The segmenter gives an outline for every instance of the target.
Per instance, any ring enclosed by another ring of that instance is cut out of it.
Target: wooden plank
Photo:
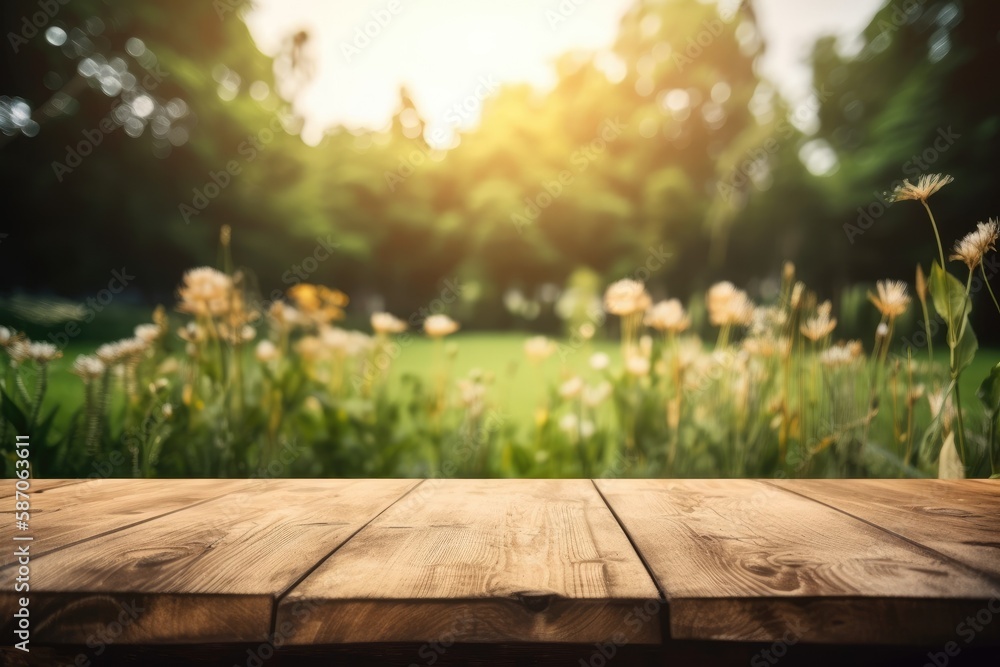
[[[111,627],[116,628],[116,644],[264,641],[270,629],[275,599],[372,518],[419,483],[413,480],[254,480],[248,488],[32,560],[31,601],[32,639],[40,643],[84,643]],[[15,596],[9,589],[0,593],[3,632],[10,635]],[[149,482],[168,489],[175,481]]]
[[[31,550],[33,558],[87,539],[98,538],[106,533],[135,525],[170,512],[250,486],[249,480],[228,480],[206,479],[160,481],[123,479],[104,479],[80,484],[60,487],[30,496],[32,518],[28,535],[32,535]],[[4,550],[0,555],[0,568],[10,566],[16,560],[12,550]]]
[[[768,484],[750,480],[598,480],[597,484],[664,591],[670,608],[670,626],[672,638],[756,641],[777,641],[794,637],[797,641],[837,643],[942,643],[955,638],[956,625],[982,609],[999,588],[980,574],[833,509]],[[980,636],[994,639],[1000,636],[1000,624],[992,624]]]
[[[507,480],[431,480],[381,515],[290,592],[280,603],[275,629],[288,628],[289,644],[385,641],[461,641],[602,642],[618,637],[633,645],[660,641],[660,596],[646,569],[589,480]]]
[[[87,480],[82,479],[30,479],[30,484],[29,493],[40,495],[47,491],[65,486],[82,483]],[[0,498],[5,498],[15,495],[15,483],[19,480],[11,478],[0,480]],[[2,507],[2,511],[9,511],[7,507]]]
[[[994,490],[968,481],[935,480],[811,480],[775,481],[774,484],[840,510],[969,565],[1000,582],[1000,487]]]

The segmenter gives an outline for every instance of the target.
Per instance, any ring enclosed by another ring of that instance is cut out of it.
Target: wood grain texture
[[[793,637],[802,641],[837,643],[937,643],[955,639],[956,626],[968,615],[981,611],[999,589],[980,574],[831,508],[763,482],[748,480],[597,480],[597,484],[665,592],[670,610],[671,636],[676,639],[711,639],[753,641],[776,641]],[[981,642],[1000,637],[1000,624],[993,624],[978,636]]]
[[[30,535],[35,538],[31,543],[31,553],[35,557],[87,539],[98,538],[106,533],[128,527],[237,490],[250,488],[252,484],[247,480],[217,480],[213,479],[173,480],[167,483],[152,483],[148,480],[102,479],[50,489],[30,496],[31,510]],[[15,558],[12,550],[4,550],[0,556],[0,568],[10,566]]]
[[[40,494],[53,489],[61,487],[85,482],[87,480],[81,479],[31,479],[29,493],[33,495]],[[0,480],[0,498],[3,498],[15,495],[15,483],[19,480],[11,478]],[[5,506],[3,511],[10,511]]]
[[[275,600],[357,530],[416,485],[415,480],[254,480],[250,487],[32,560],[31,603],[32,637],[36,642],[85,643],[115,627],[115,644],[151,643],[264,641],[270,630]],[[15,597],[9,589],[0,593],[1,631],[10,634]],[[172,482],[159,482],[160,487],[169,489]]]
[[[287,626],[291,644],[379,641],[493,641],[588,642],[607,641],[618,633],[631,644],[659,642],[659,592],[632,547],[589,480],[430,480],[367,526],[287,595],[279,605],[276,628]]]
[[[813,480],[775,481],[774,484],[840,510],[969,565],[1000,582],[1000,487],[992,489],[980,484],[970,484],[964,481],[927,479],[923,480]]]

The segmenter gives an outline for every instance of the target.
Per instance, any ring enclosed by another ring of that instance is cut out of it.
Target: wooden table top
[[[425,480],[33,480],[30,492],[32,540],[7,544],[30,544],[30,608],[33,643],[85,643],[94,633],[118,623],[117,644],[183,644],[272,640],[287,646],[371,642],[545,642],[658,644],[674,640],[781,641],[864,644],[923,644],[959,640],[958,625],[980,613],[979,643],[1000,642],[1000,482],[981,480]],[[9,637],[19,594],[6,584],[0,594],[3,631]],[[8,518],[8,535],[14,534],[14,480],[0,483],[0,509]],[[4,580],[12,581],[19,566],[12,546],[0,554]],[[999,620],[982,624],[985,613]]]

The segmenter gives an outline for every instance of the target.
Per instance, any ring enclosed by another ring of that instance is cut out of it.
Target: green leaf
[[[0,413],[14,428],[18,434],[27,434],[28,430],[28,419],[25,414],[8,395],[7,393],[0,389]]]
[[[947,272],[935,261],[931,269],[931,276],[928,286],[935,309],[948,326],[948,346],[954,348],[962,336],[969,315],[972,311],[972,303],[965,291],[965,287],[959,279]]]
[[[965,319],[961,329],[961,338],[955,348],[955,362],[952,371],[955,377],[971,364],[978,349],[978,342],[971,326],[968,325],[968,318]]]
[[[984,405],[989,413],[993,413],[1000,409],[1000,362],[992,368],[990,372],[981,384],[977,392],[977,396]]]
[[[989,419],[988,438],[988,444],[991,456],[995,457],[997,452],[1000,452],[1000,414],[1000,362],[991,369],[977,391],[977,396],[984,405]]]
[[[938,479],[963,479],[966,477],[963,463],[956,449],[954,439],[954,433],[950,433],[943,444],[939,459],[939,466]]]

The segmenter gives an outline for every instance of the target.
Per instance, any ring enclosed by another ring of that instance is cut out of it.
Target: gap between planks
[[[269,632],[272,639],[276,636],[278,611],[282,600],[294,589],[325,562],[350,541],[360,532],[386,511],[401,501],[425,482],[427,478],[421,478],[395,500],[373,516],[334,548],[325,556],[321,558],[283,591],[274,597],[271,611]]]

